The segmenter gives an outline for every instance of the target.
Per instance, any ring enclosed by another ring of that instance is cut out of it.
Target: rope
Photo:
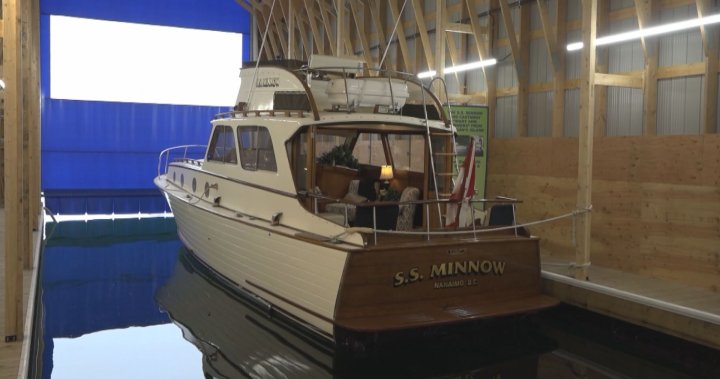
[[[592,212],[592,206],[582,209],[577,209],[571,212],[557,216],[545,219],[515,225],[486,229],[476,230],[454,231],[422,232],[406,231],[376,230],[376,233],[409,235],[455,235],[479,233],[486,233],[519,228],[526,227],[559,220],[564,218],[573,217],[582,214]]]

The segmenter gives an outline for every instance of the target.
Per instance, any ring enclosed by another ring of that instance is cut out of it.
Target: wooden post
[[[292,0],[287,0],[287,12],[283,12],[284,19],[285,19],[288,30],[287,39],[288,37],[288,44],[287,59],[297,59],[298,57],[296,52],[297,46],[295,26],[295,19],[294,14],[296,11]],[[282,0],[281,3],[281,9],[285,9],[282,6]]]
[[[528,70],[529,30],[530,26],[529,9],[527,6],[521,6],[520,13],[520,41],[516,35],[509,6],[505,0],[501,0],[499,3],[504,24],[510,44],[512,55],[514,60],[518,83],[518,97],[517,101],[518,123],[517,133],[519,137],[524,137],[528,135],[528,77]]]
[[[607,106],[608,86],[596,86],[596,95],[594,135],[600,137],[606,135],[606,122]],[[598,3],[597,20],[597,33],[602,35],[607,34],[610,5],[610,1],[602,1]],[[596,73],[608,73],[609,65],[609,54],[607,48],[603,48],[596,52],[597,56],[597,62]]]
[[[336,0],[336,10],[337,14],[336,21],[336,38],[335,43],[336,49],[335,49],[337,56],[342,56],[347,53],[344,47],[344,36],[347,32],[346,29],[347,29],[345,17],[345,0]]]
[[[401,19],[396,31],[396,34],[400,48],[401,54],[403,61],[403,65],[402,67],[404,71],[409,72],[416,69],[412,63],[409,57],[409,47],[407,46],[407,42],[404,27]],[[401,17],[398,5],[395,0],[391,0],[389,3],[393,22],[389,28],[391,34],[396,20]]]
[[[22,307],[22,298],[23,286],[22,277],[23,235],[21,227],[22,223],[22,187],[23,180],[22,161],[22,89],[20,32],[21,0],[3,0],[3,68],[6,86],[4,93],[4,137],[5,149],[4,153],[5,171],[5,277],[5,342],[16,341],[23,328]]]
[[[496,95],[497,91],[497,86],[496,75],[497,71],[496,67],[489,67],[485,72],[486,83],[487,87],[488,123],[488,134],[489,138],[495,138],[495,120],[497,104],[497,99]],[[496,23],[495,18],[491,17],[488,21],[487,30],[488,42],[485,46],[485,50],[486,56],[491,56],[492,51],[495,38],[495,31]],[[490,0],[490,9],[497,9],[498,4],[498,0]],[[489,145],[489,140],[484,142]],[[476,15],[472,15],[473,18]]]
[[[444,79],[444,74],[446,51],[445,27],[446,21],[445,19],[446,15],[445,9],[446,5],[446,0],[436,0],[436,9],[435,13],[436,17],[435,28],[435,60],[434,64],[437,77]],[[437,80],[433,90],[438,97],[442,100],[446,92],[445,91],[445,87]],[[443,100],[449,103],[449,99],[446,98]]]
[[[717,111],[718,87],[718,27],[707,25],[701,28],[704,51],[704,74],[705,84],[703,88],[702,108],[703,112],[701,120],[701,133],[717,133]],[[696,0],[697,13],[699,18],[716,13],[717,9],[710,0]]]
[[[581,63],[580,92],[580,107],[578,181],[577,209],[585,209],[591,207],[593,159],[593,131],[595,99],[595,88],[594,81],[596,60],[595,47],[597,20],[597,0],[583,0],[582,7],[582,37],[583,45]],[[588,212],[578,216],[576,235],[576,264],[575,279],[588,280],[588,266],[590,262],[591,230],[591,214]]]
[[[31,64],[30,63],[30,22],[31,18],[30,13],[30,5],[28,1],[23,1],[20,5],[21,16],[20,21],[21,62],[20,67],[22,77],[21,82],[21,108],[23,111],[21,119],[23,141],[22,146],[22,220],[20,232],[22,235],[22,256],[23,268],[28,270],[32,268],[32,232],[33,228],[31,224],[30,189],[31,170],[30,161],[30,115],[23,110],[30,110],[30,94],[26,89],[30,87]]]
[[[39,230],[39,221],[38,216],[41,211],[40,182],[41,184],[40,135],[41,122],[40,115],[40,96],[39,92],[40,84],[39,56],[40,46],[39,42],[40,26],[40,17],[39,0],[31,0],[31,23],[30,76],[29,94],[30,102],[28,110],[28,115],[30,122],[30,165],[31,169],[30,176],[30,206],[31,228],[34,230]],[[32,260],[32,253],[30,257]]]
[[[658,77],[657,73],[658,69],[658,45],[657,38],[645,39],[647,38],[641,38],[645,60],[644,81],[644,135],[653,136],[657,134],[657,83]],[[652,0],[635,0],[638,22],[640,29],[648,28],[653,23],[658,7]]]

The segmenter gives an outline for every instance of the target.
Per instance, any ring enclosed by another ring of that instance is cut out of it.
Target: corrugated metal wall
[[[701,129],[702,95],[704,83],[703,76],[694,76],[690,77],[666,79],[658,81],[657,135],[691,134],[699,134]],[[701,34],[699,30],[691,30],[686,32],[680,32],[665,36],[659,37],[659,67],[669,66],[699,62],[703,61],[703,50]],[[695,6],[690,5],[673,9],[663,10],[660,16],[662,23],[685,20],[697,17]]]
[[[702,131],[702,96],[704,84],[703,75],[658,80],[657,131],[658,135],[679,134],[696,134]],[[644,128],[643,90],[638,88],[607,87],[606,136],[629,136],[642,135]],[[654,38],[659,42],[659,68],[664,67],[703,62],[703,50],[701,33],[697,29]],[[643,71],[645,59],[641,42],[638,40],[599,48],[599,52],[606,49],[608,73],[623,73]],[[528,100],[528,136],[550,136],[552,132],[552,116],[553,92],[532,92]],[[543,37],[530,40],[529,85],[534,85],[553,82],[553,71],[545,41]],[[517,135],[517,96],[500,96],[497,101],[495,120],[496,137],[512,137]],[[496,86],[499,91],[517,87],[517,75],[509,46],[494,46],[493,56],[499,64],[489,70],[495,70]],[[449,92],[473,94],[486,91],[486,80],[482,70],[473,70],[465,73],[446,75]],[[564,136],[577,136],[579,120],[579,89],[565,90]],[[659,17],[662,23],[689,19],[697,17],[695,4],[663,9]],[[638,23],[635,17],[608,21],[607,32],[601,32],[601,36],[638,29]],[[580,51],[566,53],[565,80],[577,80],[580,76]],[[582,0],[568,0],[565,21],[581,21]],[[530,6],[531,31],[542,29],[537,3],[531,2],[522,6]],[[635,8],[635,0],[609,0],[610,11]],[[467,37],[467,57],[457,57],[464,61],[475,61],[479,59],[472,37]],[[501,15],[495,15],[496,39],[506,39],[507,35]],[[520,7],[511,7],[512,17],[516,32],[519,28]],[[581,40],[581,30],[567,31],[567,42],[573,42]],[[546,5],[553,24],[557,0],[548,0]],[[420,47],[418,38],[409,43],[412,54]],[[436,5],[434,1],[425,0],[426,12],[432,11]],[[460,21],[461,13],[457,12],[449,17],[454,21]],[[458,34],[452,34],[458,47],[463,37]],[[483,26],[487,25],[488,17],[478,19]],[[413,18],[406,9],[406,19]],[[415,29],[407,29],[408,34],[415,33]],[[716,129],[720,132],[720,118]],[[478,7],[477,12],[487,11]]]

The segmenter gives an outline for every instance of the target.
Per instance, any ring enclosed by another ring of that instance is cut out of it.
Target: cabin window
[[[360,133],[359,135],[352,154],[357,158],[360,164],[375,166],[379,166],[388,164],[386,158],[382,140],[380,134],[374,133]]]
[[[393,160],[394,168],[404,171],[424,172],[425,140],[425,136],[421,135],[393,134],[389,134],[388,139]]]
[[[240,158],[242,167],[247,170],[260,170],[276,172],[277,168],[273,146],[270,134],[267,128],[258,126],[252,126],[248,127],[238,127],[238,138],[240,149]]]
[[[219,162],[237,164],[237,158],[235,140],[233,134],[232,127],[220,125],[215,127],[209,148],[207,154],[207,160]]]

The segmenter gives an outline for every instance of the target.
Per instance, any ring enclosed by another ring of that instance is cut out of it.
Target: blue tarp
[[[243,33],[243,57],[250,57],[250,14],[233,0],[134,0],[112,1],[82,0],[41,0],[41,7],[42,179],[42,186],[49,208],[55,212],[67,214],[94,213],[114,213],[161,212],[167,209],[158,191],[154,190],[152,180],[156,174],[158,153],[168,147],[183,144],[206,144],[209,133],[209,122],[213,115],[226,109],[221,107],[103,102],[50,99],[49,15],[57,15]]]

